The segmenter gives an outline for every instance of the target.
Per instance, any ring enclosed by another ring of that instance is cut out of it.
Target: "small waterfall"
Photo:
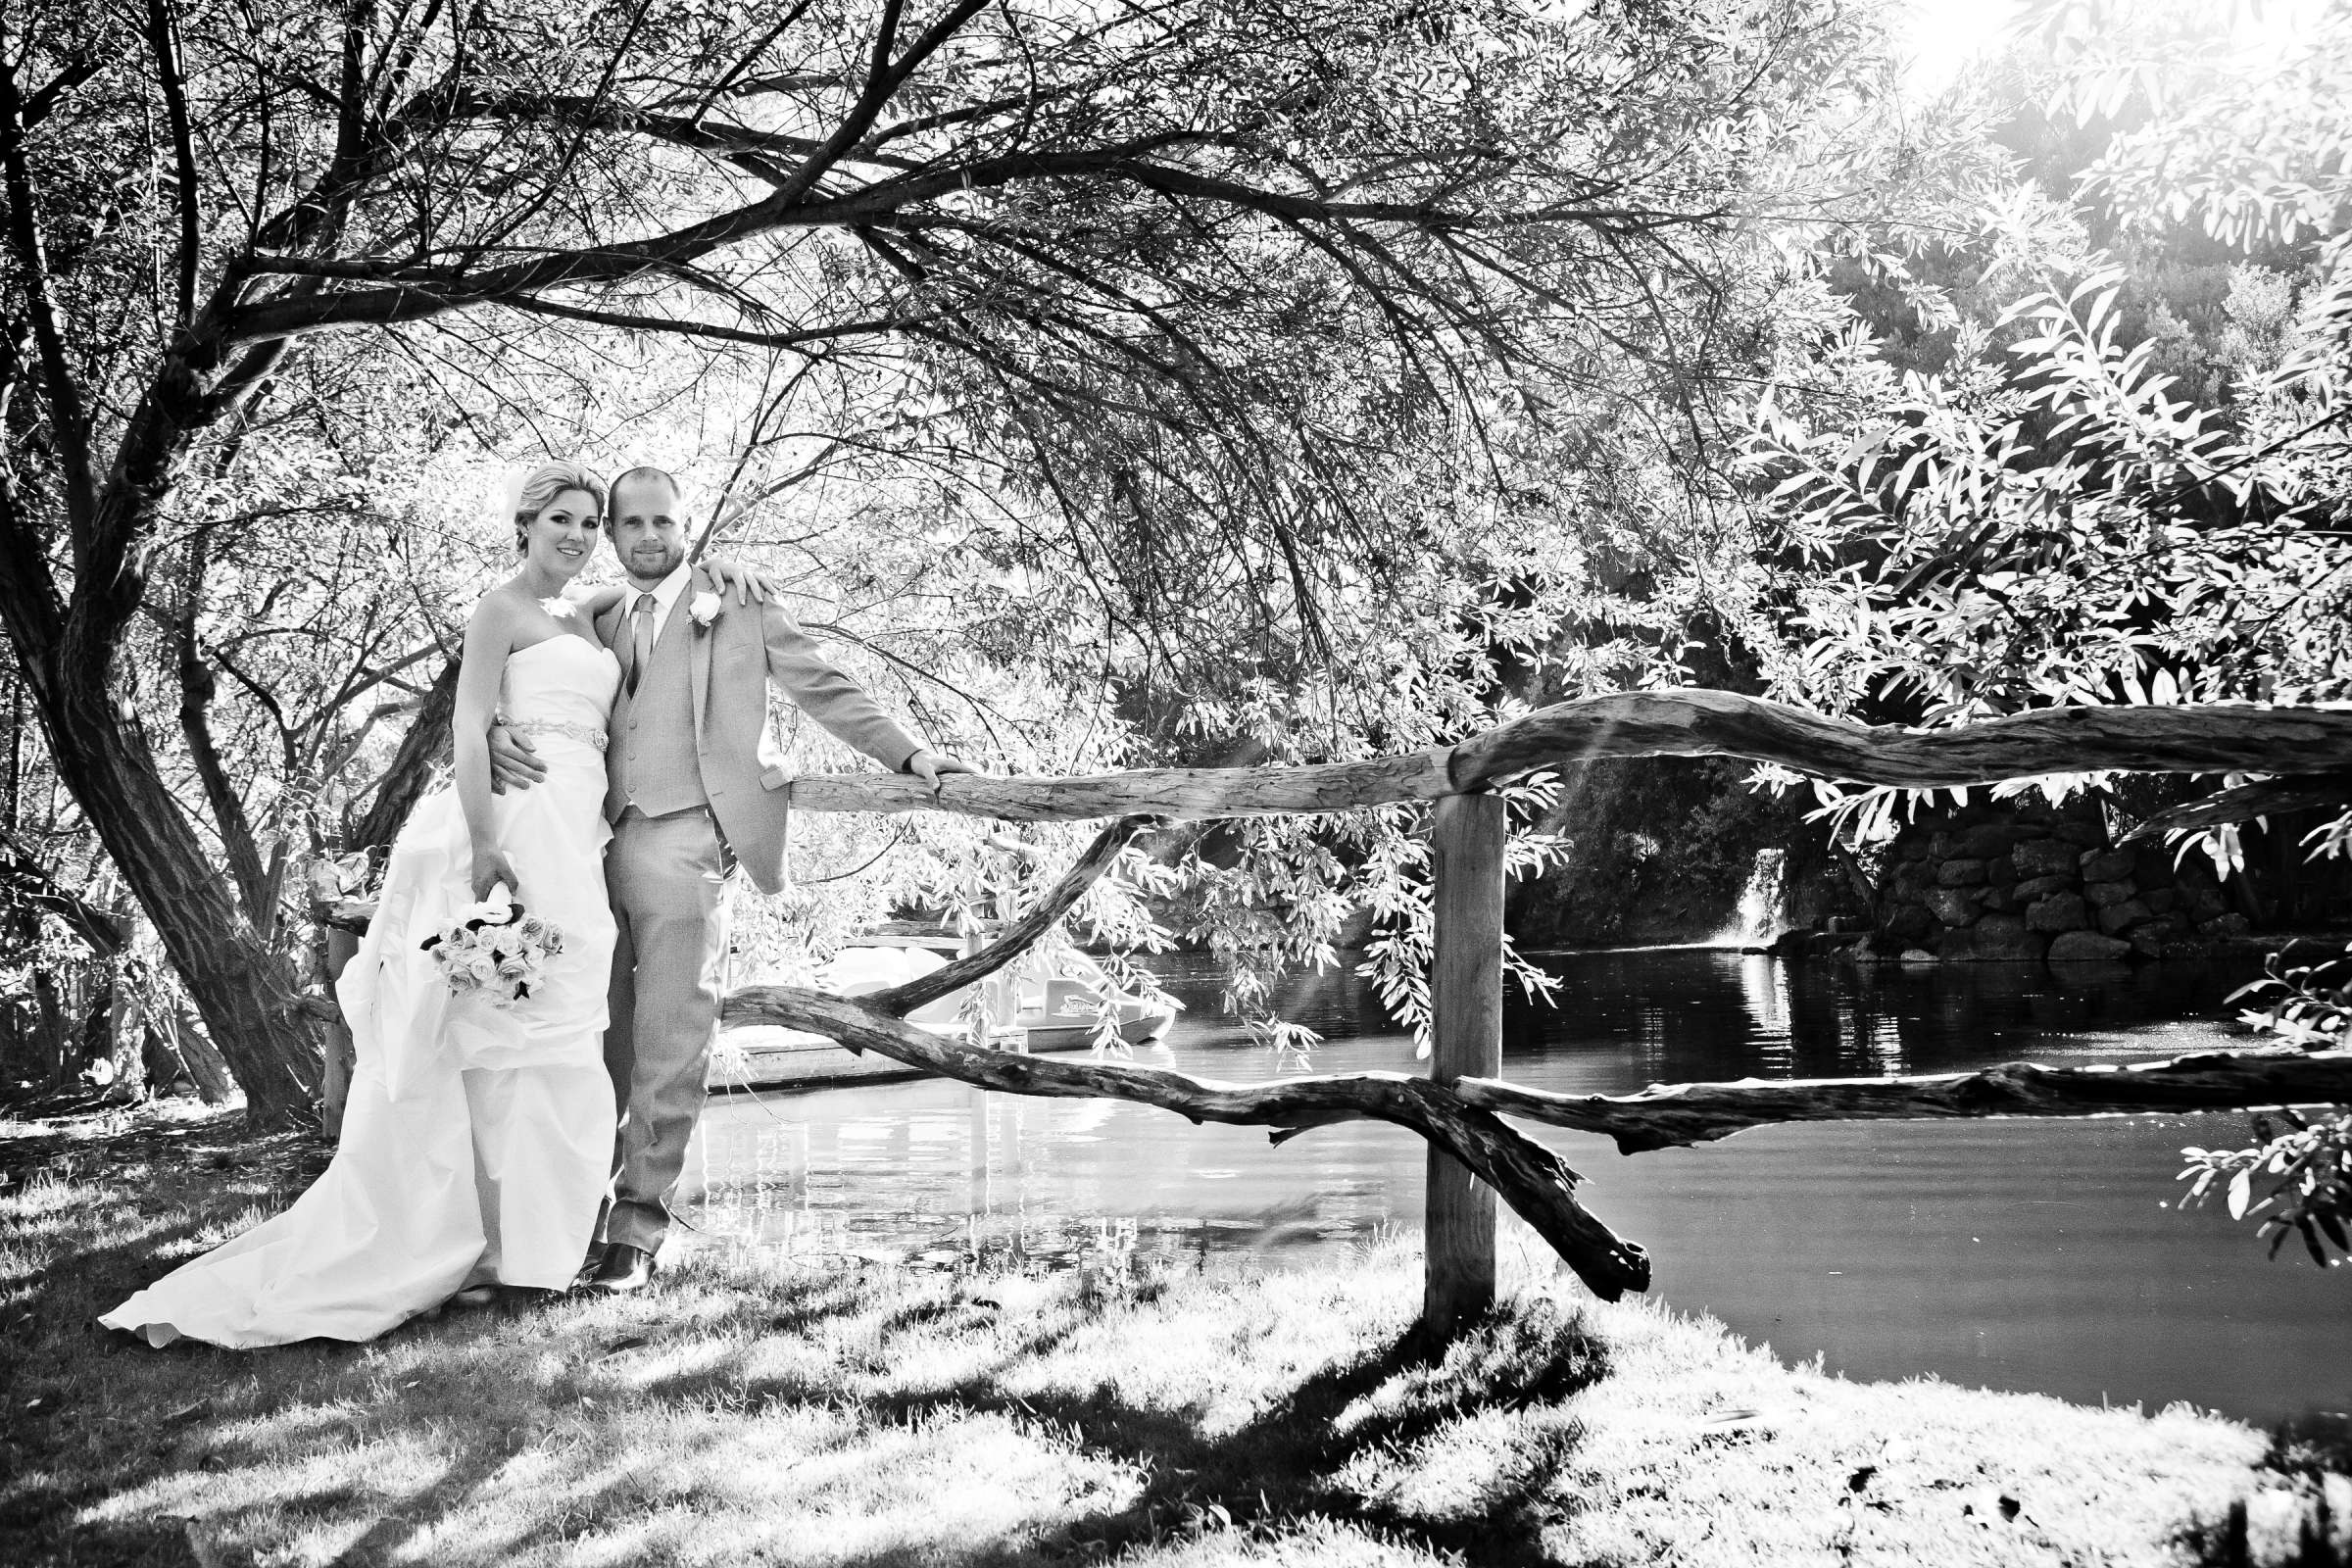
[[[1738,903],[1735,920],[1716,935],[1715,942],[1723,946],[1758,946],[1767,945],[1790,926],[1787,914],[1786,851],[1768,848],[1757,852],[1744,888]]]

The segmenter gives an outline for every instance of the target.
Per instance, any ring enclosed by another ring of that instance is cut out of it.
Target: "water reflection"
[[[1547,1131],[1540,1135],[1589,1177],[1592,1207],[1657,1254],[1657,1295],[1715,1314],[1792,1358],[1823,1353],[1832,1368],[1874,1378],[1932,1372],[1962,1382],[2159,1404],[2180,1398],[2256,1417],[2352,1404],[2352,1366],[2339,1352],[2352,1313],[2347,1275],[2263,1262],[2249,1231],[2217,1211],[2171,1211],[2180,1147],[2239,1141],[2242,1118],[2215,1116],[2059,1122],[1833,1124],[1758,1130],[1719,1145],[1621,1158],[1605,1141]],[[1203,1126],[1131,1103],[997,1097],[932,1079],[714,1102],[690,1161],[691,1221],[712,1245],[947,1262],[984,1258],[1067,1266],[1094,1251],[1240,1254],[1274,1268],[1419,1221],[1423,1150],[1409,1133],[1343,1124],[1269,1150],[1263,1130]],[[1955,1070],[2025,1056],[2054,1063],[2146,1058],[2223,1045],[2221,1002],[2252,966],[2054,972],[2036,965],[1848,969],[1691,949],[1554,956],[1560,1006],[1506,1009],[1505,1076],[1539,1088],[1619,1093],[1655,1081]],[[1315,1070],[1415,1069],[1410,1040],[1388,1026],[1362,983],[1337,973],[1294,979],[1281,1004],[1326,1036]],[[1171,964],[1166,980],[1190,1006],[1158,1060],[1208,1076],[1250,1080],[1281,1075],[1236,1024],[1215,1015],[1216,982],[1200,965]]]

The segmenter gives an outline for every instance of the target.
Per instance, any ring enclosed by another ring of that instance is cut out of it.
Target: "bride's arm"
[[[617,604],[626,596],[626,590],[618,583],[599,586],[578,588],[565,595],[575,606],[582,617],[592,624],[594,620]]]
[[[501,595],[486,595],[477,605],[467,624],[452,722],[454,781],[471,844],[471,897],[481,902],[501,880],[518,900],[522,893],[513,868],[498,845],[493,811],[488,734],[495,717],[504,667],[514,643],[515,611]]]

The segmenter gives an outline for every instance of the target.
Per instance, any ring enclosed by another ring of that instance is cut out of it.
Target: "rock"
[[[2217,941],[2244,937],[2250,933],[2250,922],[2241,914],[2230,912],[2200,921],[2197,928],[2201,935]]]
[[[1925,908],[1946,927],[1964,926],[1975,918],[1981,896],[1976,890],[1940,887],[1928,892],[1921,901]]]
[[[1936,884],[1937,868],[1933,862],[1922,860],[1899,863],[1888,880],[1888,891],[1893,897],[1904,900],[1914,900]]]
[[[1993,885],[2008,885],[2019,879],[2014,861],[2006,853],[1986,861],[1986,882]]]
[[[2195,954],[2204,950],[2206,945],[2194,936],[2185,923],[2174,917],[2162,916],[2137,926],[2128,933],[2128,939],[2135,952],[2150,957],[2169,957]]]
[[[2183,886],[2181,890],[2181,906],[2191,919],[2201,926],[2204,922],[2228,913],[2228,901],[2217,886]]]
[[[1948,928],[1936,939],[1935,951],[1941,961],[1966,961],[1979,956],[1972,928]]]
[[[2084,851],[2079,861],[2082,876],[2086,881],[2109,881],[2120,880],[2131,876],[2136,863],[2135,853],[2130,850]]]
[[[2111,935],[2121,935],[2131,928],[2151,918],[2154,912],[2140,900],[2134,898],[2101,907],[2097,917],[2100,930]]]
[[[2169,888],[2176,879],[2171,850],[2164,845],[2143,843],[2134,847],[2132,876],[2142,889]]]
[[[2078,868],[2078,853],[2066,844],[2053,840],[2020,842],[2012,852],[2011,858],[2019,876],[2032,878],[2054,875],[2066,876],[2071,880]]]
[[[1936,923],[1935,918],[1922,906],[1912,903],[1897,906],[1886,915],[1882,929],[1891,949],[1899,950],[1903,946],[1931,935]]]
[[[2131,943],[2085,930],[2067,930],[2052,939],[2047,954],[2050,962],[2110,961],[2125,957],[2132,952]]]
[[[2136,892],[2135,885],[2129,880],[2088,882],[2083,886],[2082,895],[2086,902],[2094,907],[2102,907],[2126,902],[2133,898]]]
[[[2154,914],[2161,915],[2170,913],[2178,902],[2180,896],[2174,888],[2167,886],[2147,888],[2143,882],[2140,897]]]
[[[1935,964],[1937,960],[1935,954],[1915,947],[1905,949],[1900,956],[1900,961],[1906,964]]]
[[[1957,858],[1944,861],[1939,868],[1936,879],[1938,886],[1945,888],[1973,887],[1984,884],[1986,879],[1986,862],[1981,859]]]
[[[2052,894],[2076,891],[2077,884],[2071,875],[2045,875],[2019,882],[2011,892],[2021,908]]]
[[[1958,853],[1959,843],[1957,836],[1947,831],[1939,831],[1930,835],[1928,839],[1928,856],[1931,860],[1940,861]]]
[[[1916,834],[1903,834],[1894,846],[1893,857],[1898,862],[1911,862],[1925,859],[1928,856],[1927,839]]]
[[[2011,889],[1998,886],[1988,886],[1982,893],[1982,907],[1987,911],[2002,912],[2012,912],[2020,906]]]
[[[2052,833],[2055,838],[2079,848],[2104,848],[2108,842],[2106,830],[2100,821],[2076,817],[2066,817],[2052,823]]]
[[[1960,836],[1962,852],[1971,857],[1989,859],[2004,855],[2017,839],[2017,830],[2013,825],[1999,822],[1990,822],[1968,829]]]
[[[2030,930],[2021,916],[2010,914],[1988,914],[1972,928],[1975,956],[1982,959],[2036,959],[2043,956],[2046,938]]]
[[[2025,919],[2029,929],[2046,933],[2069,932],[2082,929],[2089,923],[2083,899],[2072,893],[2057,893],[2039,900],[2027,909]]]

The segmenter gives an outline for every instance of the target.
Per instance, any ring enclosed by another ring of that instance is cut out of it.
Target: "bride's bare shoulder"
[[[494,643],[503,648],[511,647],[539,607],[513,584],[502,584],[484,593],[475,603],[468,614],[466,631],[466,642],[475,647]]]

